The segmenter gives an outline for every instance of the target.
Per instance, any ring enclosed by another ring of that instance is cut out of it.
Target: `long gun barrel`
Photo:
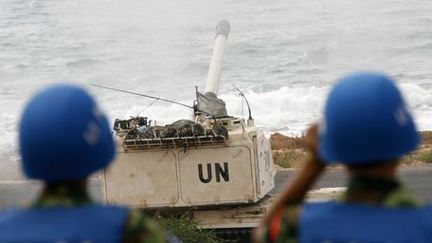
[[[211,92],[217,95],[218,94],[220,78],[221,75],[222,61],[225,45],[227,40],[230,29],[230,25],[228,21],[222,20],[218,22],[216,28],[216,32],[215,43],[210,64],[209,68],[208,75],[204,91],[207,92]]]

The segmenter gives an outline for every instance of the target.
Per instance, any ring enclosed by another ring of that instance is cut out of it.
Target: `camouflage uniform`
[[[169,235],[152,219],[139,209],[131,209],[125,224],[122,242],[140,242],[153,243],[168,242]],[[36,200],[32,206],[34,208],[59,207],[76,207],[95,204],[84,189],[74,188],[67,186],[60,186],[48,192],[44,191],[40,197]]]
[[[395,180],[391,180],[380,178],[354,177],[349,182],[346,192],[343,193],[338,200],[345,203],[356,202],[356,201],[386,208],[411,207],[417,207],[421,204],[405,189],[401,183]],[[288,242],[292,243],[297,242],[298,230],[298,219],[302,208],[300,204],[289,204],[285,209],[277,214],[272,219],[269,225],[264,230],[260,242]]]

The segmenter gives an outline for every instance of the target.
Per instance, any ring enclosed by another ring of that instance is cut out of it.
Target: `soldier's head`
[[[19,129],[19,142],[22,161],[22,168],[25,175],[33,179],[39,179],[51,182],[55,182],[84,179],[94,172],[108,165],[112,160],[115,154],[115,148],[108,122],[105,116],[99,109],[93,98],[82,88],[71,85],[54,85],[40,91],[30,99],[23,112]]]
[[[383,74],[371,72],[359,72],[344,77],[338,81],[329,94],[325,107],[323,121],[320,127],[319,142],[319,155],[324,162],[329,163],[341,162],[351,168],[361,167],[365,168],[393,164],[405,154],[415,149],[419,142],[419,138],[412,118],[400,93],[393,80]]]

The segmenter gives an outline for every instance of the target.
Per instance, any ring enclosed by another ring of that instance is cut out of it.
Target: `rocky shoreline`
[[[307,156],[307,152],[304,147],[302,141],[302,136],[294,137],[286,136],[279,133],[275,133],[270,136],[271,147],[272,149],[274,163],[278,165],[283,168],[296,168],[300,167]],[[426,163],[432,163],[432,131],[419,131],[422,141],[420,145],[417,150],[411,153],[404,157],[401,163],[405,165],[412,165]]]

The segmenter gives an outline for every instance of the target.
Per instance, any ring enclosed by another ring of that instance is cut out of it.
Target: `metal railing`
[[[227,140],[225,136],[221,135],[215,136],[209,136],[204,135],[200,136],[192,136],[180,137],[158,138],[146,138],[124,139],[123,142],[123,147],[127,150],[140,150],[159,149],[186,148],[208,146],[221,145],[226,144]]]

